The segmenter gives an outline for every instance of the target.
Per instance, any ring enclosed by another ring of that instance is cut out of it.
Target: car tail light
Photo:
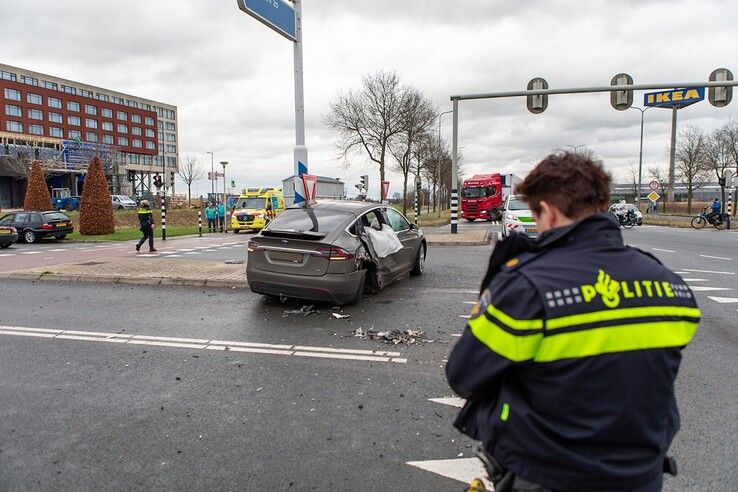
[[[42,225],[42,229],[46,230],[54,228],[53,227],[53,226],[47,223],[45,223]]]
[[[353,254],[342,248],[337,247],[333,246],[328,246],[326,247],[319,247],[316,252],[317,255],[321,256],[330,260],[349,260],[355,258],[354,254]]]

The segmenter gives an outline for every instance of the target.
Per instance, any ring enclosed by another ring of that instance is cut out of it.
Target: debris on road
[[[432,342],[429,340],[424,340],[425,331],[415,330],[390,330],[377,332],[371,329],[365,330],[359,326],[354,333],[354,337],[358,338],[376,340],[397,345],[401,343],[410,344],[414,344],[418,342]]]
[[[284,310],[283,317],[290,315],[299,315],[308,316],[312,314],[317,314],[318,312],[314,305],[303,305],[300,309],[292,310]]]
[[[332,316],[337,319],[346,319],[350,318],[350,315],[346,315],[334,312],[333,314],[332,312]]]

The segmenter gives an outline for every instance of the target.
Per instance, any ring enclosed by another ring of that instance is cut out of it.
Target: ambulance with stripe
[[[231,216],[230,228],[237,234],[242,230],[261,230],[275,217],[285,209],[285,204],[281,188],[248,188],[243,190],[236,203],[235,208]]]

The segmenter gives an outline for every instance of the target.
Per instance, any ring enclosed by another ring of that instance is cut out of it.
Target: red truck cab
[[[482,219],[490,221],[495,220],[501,220],[502,216],[503,201],[502,184],[503,186],[502,177],[499,173],[487,174],[475,175],[469,179],[464,180],[461,192],[461,217],[472,223],[475,219]]]

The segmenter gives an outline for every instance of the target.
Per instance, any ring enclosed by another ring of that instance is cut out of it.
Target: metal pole
[[[228,207],[227,196],[226,189],[227,191],[226,174],[226,167],[224,164],[223,169],[223,179],[224,185],[223,192],[224,214],[224,232],[227,233],[228,225]]]
[[[162,212],[162,240],[166,242],[166,209],[167,187],[166,164],[166,159],[165,148],[162,144],[162,172],[163,190],[161,206]]]
[[[670,157],[668,180],[668,184],[667,195],[668,201],[673,203],[675,198],[674,193],[675,171],[675,156],[676,138],[677,116],[678,109],[676,107],[672,109],[672,123],[671,134]]]
[[[643,147],[644,119],[645,109],[635,108],[641,111],[640,141],[639,160],[638,183],[637,192],[638,192],[637,203],[638,208],[640,211],[641,207],[640,206],[642,198],[642,167]]]
[[[201,210],[198,210],[198,227],[199,237],[202,237],[202,214]]]
[[[211,155],[211,176],[210,174],[211,182],[211,196],[214,196],[215,192],[214,186],[215,186],[214,180],[212,179],[214,171],[214,153],[211,151],[206,152],[206,153]]]
[[[295,120],[296,142],[294,150],[294,175],[299,177],[299,162],[307,167],[308,152],[305,143],[305,125],[304,102],[303,77],[302,28],[302,11],[301,0],[294,0],[294,4],[296,19],[296,40],[294,43],[294,72],[295,94]]]
[[[451,233],[456,235],[458,226],[458,219],[457,215],[458,207],[458,178],[457,174],[458,158],[458,100],[453,100],[453,119],[452,142],[452,155],[451,198]]]

